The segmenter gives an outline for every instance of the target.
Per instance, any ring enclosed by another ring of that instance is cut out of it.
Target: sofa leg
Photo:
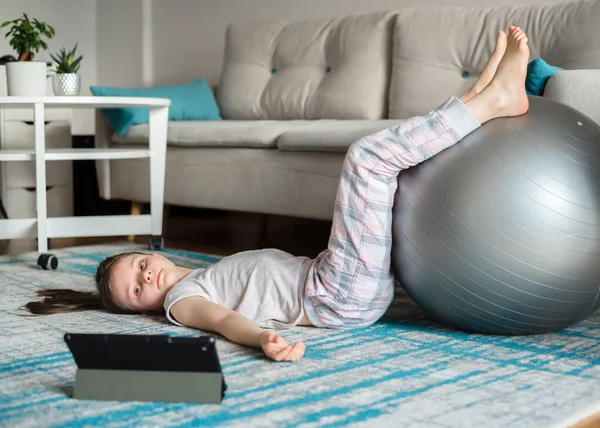
[[[142,203],[140,202],[132,201],[131,208],[131,215],[140,215],[142,211]],[[128,237],[128,241],[133,242],[135,242],[135,235],[129,235]]]

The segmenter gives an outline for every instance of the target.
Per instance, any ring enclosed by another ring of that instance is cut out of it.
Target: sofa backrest
[[[424,114],[438,106],[451,95],[459,96],[474,83],[492,52],[498,30],[505,29],[511,24],[520,26],[528,32],[531,59],[541,57],[550,64],[567,69],[600,69],[600,0],[579,0],[559,4],[494,7],[463,7],[429,6],[311,21],[258,23],[244,22],[231,24],[227,30],[225,60],[217,96],[222,115],[227,119],[247,120],[266,119],[369,119],[404,118]]]
[[[527,32],[532,58],[540,57],[550,64],[567,69],[600,69],[600,0],[584,0],[547,6],[519,6],[492,8],[440,7],[423,7],[400,10],[396,17],[393,34],[392,74],[389,98],[389,118],[404,118],[424,114],[438,106],[450,95],[459,96],[472,85],[483,68],[493,49],[498,30],[507,28],[510,24],[519,26]]]
[[[282,22],[260,23],[234,23],[227,29],[225,60],[217,96],[222,116],[227,119],[249,120],[258,119],[379,119],[387,117],[391,53],[391,36],[394,14],[387,11],[360,15],[353,15],[332,19],[288,23]]]

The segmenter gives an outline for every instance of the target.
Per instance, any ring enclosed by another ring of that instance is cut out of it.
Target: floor
[[[271,247],[278,248],[296,255],[314,257],[326,247],[331,226],[330,222],[287,217],[205,210],[171,209],[166,217],[164,231],[165,247],[224,256],[246,250]],[[122,241],[125,237],[101,237],[97,238],[75,238],[51,239],[50,248],[57,248]],[[17,254],[28,251],[36,251],[36,240],[14,240],[12,241],[0,241],[0,254]],[[600,412],[572,426],[575,428],[585,428],[600,427]],[[148,237],[134,237],[135,241],[147,245]]]

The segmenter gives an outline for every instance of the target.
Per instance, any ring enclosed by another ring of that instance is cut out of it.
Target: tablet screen
[[[209,336],[189,337],[174,337],[163,335],[137,335],[65,333],[64,339],[74,357],[77,366],[82,369],[139,370],[209,372],[222,372],[215,345],[215,339]]]

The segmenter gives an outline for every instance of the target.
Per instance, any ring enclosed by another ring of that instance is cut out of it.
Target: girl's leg
[[[424,161],[457,142],[485,122],[496,117],[521,115],[527,110],[524,82],[529,51],[524,33],[510,30],[507,50],[499,65],[497,74],[486,88],[464,104],[454,96],[438,109],[424,116],[405,120],[394,126],[355,142],[349,149],[344,162],[336,199],[332,229],[328,247],[312,262],[307,279],[304,304],[308,318],[314,326],[345,328],[369,325],[381,317],[393,299],[394,279],[391,270],[391,235],[392,207],[397,184],[397,176],[400,171]]]
[[[353,143],[346,154],[337,193],[331,234],[327,248],[312,263],[307,281],[305,306],[308,317],[312,324],[321,327],[353,327],[371,324],[381,317],[393,299],[394,279],[391,269],[391,229],[393,200],[397,186],[397,176],[400,171],[423,161],[454,144],[480,125],[459,99],[452,97],[440,108],[424,116],[405,120],[394,126]]]

